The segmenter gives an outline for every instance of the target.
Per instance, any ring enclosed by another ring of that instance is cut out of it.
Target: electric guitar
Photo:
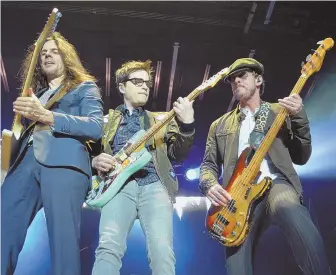
[[[121,150],[113,156],[116,160],[115,167],[110,171],[106,177],[93,176],[92,181],[92,188],[87,197],[86,202],[87,205],[93,208],[101,208],[116,195],[130,176],[142,168],[152,159],[152,155],[144,146],[144,144],[175,116],[174,110],[171,110],[157,123],[151,127],[148,131],[142,130],[138,131],[125,145]],[[228,68],[225,68],[204,82],[188,95],[188,99],[191,101],[198,97],[202,93],[216,85],[218,81],[224,77],[228,73]]]
[[[246,239],[251,219],[251,214],[258,199],[262,197],[271,186],[272,182],[269,178],[264,178],[261,182],[257,183],[256,179],[260,171],[260,165],[277,135],[288,114],[285,108],[281,108],[274,121],[271,127],[268,131],[258,149],[254,150],[250,147],[246,148],[242,153],[237,161],[233,174],[226,189],[230,194],[232,199],[228,206],[222,207],[211,206],[207,214],[206,221],[206,226],[211,236],[217,240],[222,244],[229,247],[239,245]],[[328,38],[323,41],[318,43],[320,45],[313,55],[308,56],[306,64],[302,67],[301,74],[291,93],[291,95],[300,93],[308,78],[314,73],[319,71],[322,65],[327,50],[333,47],[334,43],[333,39]]]
[[[16,156],[19,149],[20,144],[19,140],[24,130],[24,128],[21,122],[21,114],[16,113],[13,121],[12,130],[3,129],[2,133],[1,156],[1,178],[4,179],[6,173],[7,173],[10,166]],[[41,50],[47,38],[52,35],[55,30],[58,23],[62,15],[57,8],[54,8],[51,13],[42,31],[37,40],[34,44],[34,51],[30,63],[27,75],[20,96],[23,97],[27,96],[28,89],[31,87],[32,80],[36,67]]]

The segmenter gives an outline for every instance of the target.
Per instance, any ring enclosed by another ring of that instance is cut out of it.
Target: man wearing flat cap
[[[200,181],[200,188],[214,206],[227,206],[232,197],[225,189],[234,171],[236,162],[243,151],[248,147],[257,149],[281,108],[287,109],[288,115],[282,127],[261,164],[258,182],[267,177],[273,180],[270,190],[264,195],[252,214],[252,220],[247,237],[241,245],[233,247],[227,247],[226,254],[226,265],[229,275],[253,275],[253,269],[252,261],[254,249],[261,234],[271,223],[280,227],[289,242],[298,265],[305,275],[327,275],[331,274],[327,260],[322,239],[310,216],[309,212],[302,204],[302,186],[292,163],[303,166],[308,160],[312,152],[309,122],[304,110],[301,97],[296,94],[280,99],[278,103],[270,103],[260,100],[264,89],[263,78],[264,68],[262,64],[253,58],[242,58],[235,61],[229,68],[228,74],[224,80],[231,85],[234,96],[239,103],[236,109],[227,113],[212,123],[208,134],[204,158],[201,166]],[[222,184],[217,181],[220,174],[219,167],[223,164],[224,174]]]

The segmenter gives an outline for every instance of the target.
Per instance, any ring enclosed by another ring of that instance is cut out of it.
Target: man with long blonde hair
[[[5,275],[14,274],[19,254],[23,246],[28,228],[38,211],[43,207],[45,214],[48,231],[53,275],[81,275],[79,245],[81,214],[81,208],[90,185],[91,173],[89,156],[86,147],[86,142],[99,140],[102,134],[103,112],[102,103],[99,90],[95,83],[95,78],[84,69],[74,47],[60,34],[55,32],[45,43],[41,51],[38,64],[33,77],[32,86],[27,97],[18,97],[13,104],[13,111],[23,116],[23,123],[26,129],[20,138],[21,146],[8,172],[1,189],[1,274]],[[31,50],[23,63],[21,76],[25,80],[32,55]],[[44,106],[53,100],[54,102],[49,109]],[[37,122],[33,127],[28,127],[32,122]]]
[[[174,110],[178,120],[172,119],[164,128],[159,131],[146,147],[152,155],[152,160],[142,169],[132,175],[116,196],[105,205],[101,210],[99,246],[96,251],[96,258],[92,275],[115,275],[120,274],[121,260],[126,250],[126,239],[137,217],[145,234],[150,267],[153,275],[175,275],[175,257],[173,249],[173,205],[178,187],[177,178],[170,161],[181,161],[186,157],[192,145],[195,131],[194,126],[194,111],[191,103],[188,99],[179,97],[174,104]],[[156,113],[145,110],[143,106],[147,103],[152,83],[152,75],[151,62],[128,61],[116,73],[116,81],[117,87],[124,100],[124,104],[119,106],[114,110],[109,111],[108,120],[104,129],[102,143],[104,151],[92,159],[92,166],[100,175],[109,172],[113,167],[115,160],[112,155],[119,151],[134,134],[142,129],[146,130],[163,119],[166,113]]]

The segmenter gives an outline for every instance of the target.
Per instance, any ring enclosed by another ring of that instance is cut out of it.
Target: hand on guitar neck
[[[302,99],[299,94],[294,94],[284,98],[278,100],[280,105],[286,109],[290,115],[295,115],[303,108]]]
[[[207,192],[207,197],[214,206],[227,206],[231,200],[232,199],[230,195],[221,185],[217,183],[209,189],[208,194]],[[278,100],[280,105],[286,109],[290,115],[295,115],[303,108],[302,99],[298,94],[294,94],[284,98]]]
[[[114,170],[116,160],[115,159],[114,157],[110,155],[105,153],[101,153],[101,154],[93,158],[92,163],[92,167],[97,170],[99,176],[102,177],[112,170],[113,168]]]
[[[29,89],[27,95],[28,96],[18,97],[13,103],[13,110],[14,112],[23,116],[28,119],[52,126],[54,124],[54,120],[52,112],[44,108],[37,97],[35,95],[32,90],[33,89]]]
[[[207,197],[214,206],[227,206],[232,199],[231,195],[219,184],[218,183],[216,184],[210,188],[207,194]]]
[[[187,124],[194,122],[194,113],[193,104],[194,100],[190,101],[189,100],[187,97],[183,98],[179,97],[176,102],[173,103],[173,108],[176,114],[177,119],[181,122]]]

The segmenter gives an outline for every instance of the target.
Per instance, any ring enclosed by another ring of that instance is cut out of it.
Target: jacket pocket
[[[234,132],[234,131],[231,130],[225,131],[226,130],[219,132],[215,134],[217,139],[220,140],[218,139],[223,139],[235,133]]]

